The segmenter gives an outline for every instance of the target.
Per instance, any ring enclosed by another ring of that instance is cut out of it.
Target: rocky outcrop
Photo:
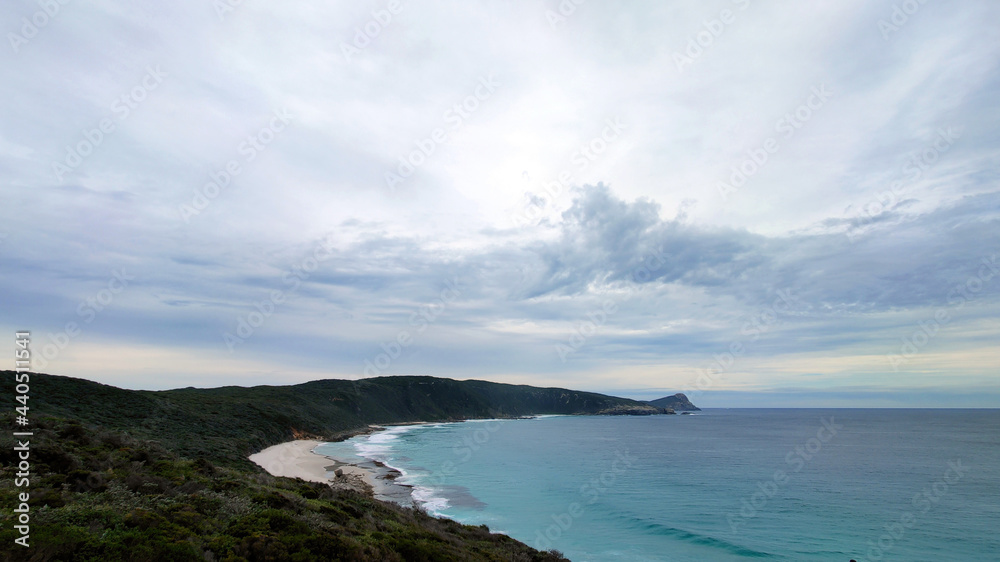
[[[646,402],[647,403],[655,407],[672,409],[676,411],[700,411],[700,409],[692,403],[690,401],[684,393],[678,393],[677,394]]]
[[[636,405],[620,405],[613,407],[598,411],[595,415],[646,415],[669,414],[675,414],[675,410],[668,408],[663,408],[654,406]]]

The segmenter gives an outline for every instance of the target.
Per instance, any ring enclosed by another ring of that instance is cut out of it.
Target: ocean
[[[1000,410],[800,409],[712,409],[688,415],[634,417],[564,416],[391,427],[385,431],[319,447],[318,452],[352,462],[378,460],[404,473],[397,481],[413,487],[413,498],[431,513],[502,532],[542,550],[557,549],[573,561],[723,561],[736,560],[847,561],[1000,561]]]

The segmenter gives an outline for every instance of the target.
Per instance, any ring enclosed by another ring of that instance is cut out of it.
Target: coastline
[[[295,478],[313,482],[326,483],[336,488],[349,488],[369,495],[376,485],[375,474],[361,467],[315,453],[314,449],[324,442],[316,440],[296,440],[272,446],[252,455],[247,458],[256,464],[273,476]],[[342,470],[342,476],[327,477],[328,473],[338,469]]]
[[[395,482],[403,473],[378,461],[369,461],[358,463],[349,462],[315,452],[316,447],[327,442],[311,439],[301,439],[274,445],[254,454],[247,456],[249,460],[262,468],[273,476],[279,477],[298,478],[307,481],[327,484],[338,490],[352,490],[380,500],[388,501],[409,507],[416,505],[412,495],[412,486]],[[374,427],[369,431],[361,432],[357,434],[373,433],[385,429],[384,427]],[[333,474],[337,469],[342,472],[338,477]]]
[[[297,478],[312,482],[325,483],[337,490],[352,490],[374,498],[407,507],[416,507],[427,502],[426,498],[415,497],[414,491],[420,492],[413,485],[399,482],[406,472],[373,459],[347,461],[327,454],[316,452],[317,447],[326,443],[342,442],[358,436],[371,435],[398,427],[506,419],[534,419],[542,417],[571,416],[575,414],[550,414],[541,415],[514,416],[507,418],[480,418],[453,420],[438,422],[417,421],[386,424],[372,424],[367,427],[343,432],[329,440],[299,439],[274,445],[248,456],[250,460],[273,476]],[[333,476],[335,470],[341,470],[341,476]]]

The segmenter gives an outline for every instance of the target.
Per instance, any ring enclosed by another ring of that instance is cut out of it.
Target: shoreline
[[[257,453],[248,456],[249,460],[262,468],[272,476],[294,478],[299,478],[306,481],[330,484],[332,487],[340,489],[346,488],[353,489],[362,493],[371,494],[376,485],[375,474],[361,467],[313,452],[315,448],[325,442],[311,439],[291,441],[271,446]],[[339,469],[343,472],[341,476],[328,477],[328,473]]]
[[[414,497],[415,486],[398,482],[399,478],[405,475],[402,471],[377,460],[367,459],[361,462],[350,462],[314,451],[318,446],[327,443],[342,442],[357,436],[370,435],[395,427],[503,419],[529,419],[560,416],[554,415],[513,416],[508,418],[478,418],[432,422],[422,421],[373,424],[365,428],[345,431],[328,440],[298,439],[270,446],[246,457],[273,476],[279,477],[298,478],[307,481],[327,484],[336,490],[352,490],[380,500],[390,502],[407,507],[417,507],[421,502]],[[339,476],[333,475],[338,469],[343,473]]]
[[[282,443],[268,447],[247,457],[251,461],[273,476],[279,477],[298,478],[310,482],[325,483],[337,490],[352,490],[380,500],[393,502],[407,507],[414,507],[416,503],[412,496],[412,486],[395,482],[403,473],[378,461],[350,462],[316,452],[316,446],[330,442],[311,439],[302,439]],[[368,434],[387,429],[379,425],[357,435]],[[334,475],[339,470],[341,475]]]

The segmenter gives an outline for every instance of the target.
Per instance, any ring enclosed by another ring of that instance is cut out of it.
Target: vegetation
[[[69,377],[35,374],[31,375],[31,407],[43,413],[123,431],[137,437],[154,440],[183,457],[194,458],[202,457],[225,466],[255,468],[245,457],[272,445],[307,436],[334,441],[367,429],[369,425],[426,421],[454,421],[464,419],[514,417],[536,414],[595,414],[621,407],[658,414],[664,411],[640,402],[593,393],[476,381],[461,381],[430,377],[382,377],[357,381],[323,380],[288,386],[226,387],[206,389],[191,388],[165,391],[132,391]],[[13,372],[3,372],[5,381],[13,380]]]
[[[506,536],[376,500],[352,491],[337,491],[325,485],[269,476],[245,457],[270,445],[302,437],[338,439],[366,429],[371,424],[524,416],[532,414],[665,413],[660,409],[638,402],[591,393],[426,377],[386,377],[356,381],[325,380],[290,386],[234,387],[161,391],[131,391],[74,378],[31,373],[29,409],[31,421],[30,548],[18,547],[11,509],[18,504],[15,483],[17,456],[10,432],[0,436],[0,560],[391,560],[491,560],[534,561],[565,560],[558,552],[540,552]],[[0,416],[8,428],[14,427],[14,401],[9,399]],[[14,380],[14,372],[4,371],[5,387]]]
[[[678,393],[677,394],[646,402],[649,404],[657,407],[670,409],[678,411],[700,411],[700,408],[696,407],[688,398],[684,393]]]
[[[5,506],[0,529],[0,557],[4,560],[158,561],[215,560],[348,560],[363,561],[500,560],[537,561],[562,560],[553,553],[541,553],[504,535],[490,533],[485,527],[471,527],[347,491],[336,492],[328,486],[218,466],[203,458],[183,459],[157,444],[70,421],[47,418],[36,424],[31,441],[32,460],[30,548],[18,547],[10,511],[16,504],[13,473],[17,458],[8,437],[0,452],[4,468],[0,488],[0,502]],[[11,428],[13,414],[0,416]]]

